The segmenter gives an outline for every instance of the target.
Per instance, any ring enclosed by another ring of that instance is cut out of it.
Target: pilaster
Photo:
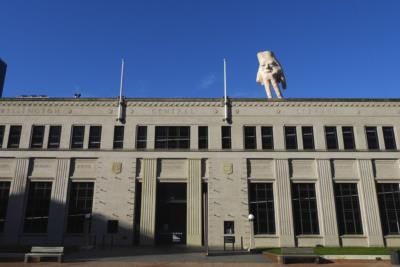
[[[14,178],[11,185],[10,191],[10,195],[8,204],[4,235],[5,233],[5,243],[10,245],[14,244],[18,244],[19,240],[19,235],[23,227],[24,209],[28,170],[29,166],[29,158],[20,158],[16,160],[16,165]]]
[[[363,222],[364,227],[368,240],[368,246],[372,247],[379,246],[384,246],[382,230],[379,211],[378,202],[374,178],[372,164],[371,160],[358,160],[359,171],[360,179],[360,200],[362,208],[361,210],[364,219]]]
[[[65,225],[65,221],[66,207],[68,187],[70,166],[70,159],[58,159],[56,176],[53,183],[53,187],[49,212],[48,239],[50,245],[59,245],[63,244],[63,236]]]
[[[155,240],[155,232],[156,200],[156,190],[157,182],[156,178],[157,170],[157,159],[143,159],[143,171],[142,194],[141,207],[140,230],[140,245],[153,245]]]
[[[289,175],[289,165],[287,159],[279,159],[275,161],[276,173],[276,186],[277,190],[276,195],[278,205],[276,210],[278,217],[278,226],[280,238],[280,247],[295,247],[294,229],[293,218],[292,206],[291,189],[291,185]]]
[[[187,246],[202,246],[202,206],[201,171],[201,159],[188,159],[188,169],[187,192]]]
[[[317,183],[318,188],[317,195],[320,208],[319,214],[322,219],[322,228],[324,239],[324,245],[334,247],[339,245],[339,240],[336,213],[334,193],[330,160],[322,159],[324,160],[317,160],[317,164],[319,179]]]

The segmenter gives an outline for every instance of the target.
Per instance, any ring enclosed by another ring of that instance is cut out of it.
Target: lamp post
[[[250,252],[253,248],[254,236],[254,228],[253,226],[254,222],[254,218],[255,218],[253,214],[249,214],[248,217],[249,222],[250,226],[250,238],[248,251]]]

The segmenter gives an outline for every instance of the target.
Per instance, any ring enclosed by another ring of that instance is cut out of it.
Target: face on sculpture
[[[277,63],[273,58],[264,58],[260,60],[260,69],[261,73],[267,77],[269,77],[272,75],[276,74],[280,71],[280,67]]]

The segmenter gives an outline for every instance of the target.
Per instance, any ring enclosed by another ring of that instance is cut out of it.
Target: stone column
[[[188,159],[188,169],[187,192],[187,246],[202,246],[202,193],[201,170],[201,159]]]
[[[289,175],[289,167],[287,159],[277,159],[275,165],[276,163],[276,192],[275,196],[277,200],[276,202],[277,204],[276,211],[278,219],[278,233],[280,237],[280,247],[295,247],[294,229],[293,218],[292,206],[291,189],[291,185]]]
[[[54,245],[63,245],[63,235],[65,227],[65,216],[67,208],[66,206],[67,198],[69,176],[70,166],[70,159],[58,159],[56,176],[53,183],[53,187],[49,212],[48,239],[49,244]]]
[[[142,165],[143,171],[142,194],[141,207],[140,230],[140,245],[153,245],[155,240],[156,199],[156,186],[157,182],[156,178],[157,170],[157,159],[143,159]]]
[[[198,126],[196,125],[191,125],[190,128],[190,149],[193,150],[198,150]]]
[[[384,246],[382,229],[380,219],[379,209],[377,195],[374,178],[372,164],[371,160],[363,160],[358,160],[360,180],[360,203],[362,207],[361,210],[363,214],[364,219],[363,221],[365,233],[368,239],[368,246],[373,247]]]
[[[26,194],[27,184],[27,180],[29,164],[29,158],[20,158],[16,160],[16,165],[15,174],[11,185],[5,227],[4,236],[5,234],[5,243],[9,245],[13,245],[18,244],[19,240],[19,235],[23,230],[23,222],[25,215],[24,213],[25,209],[24,209]]]
[[[147,128],[147,149],[151,150],[155,148],[155,125],[148,125]]]
[[[321,160],[317,160],[317,164],[319,179],[317,183],[318,188],[317,193],[318,201],[320,204],[319,217],[322,218],[321,233],[324,237],[324,246],[339,246],[339,240],[337,222],[335,205],[334,190],[332,179],[332,174],[331,169],[330,160],[326,159]]]
[[[47,149],[48,145],[49,134],[50,126],[51,125],[45,125],[44,128],[45,126],[43,141],[43,145],[42,147],[46,149]]]
[[[0,147],[4,148],[7,148],[8,144],[9,135],[10,125],[8,124],[5,125],[3,140],[2,141],[2,146]]]

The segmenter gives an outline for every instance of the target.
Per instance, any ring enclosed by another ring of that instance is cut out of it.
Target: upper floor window
[[[331,149],[334,150],[338,149],[338,145],[337,132],[336,126],[325,126],[325,130],[326,144],[327,149]]]
[[[43,143],[44,137],[45,126],[32,126],[32,130],[31,143],[30,147],[33,148],[41,148],[43,147]]]
[[[101,139],[102,127],[100,126],[90,126],[89,135],[89,141],[88,148],[91,149],[96,149],[100,148],[101,143]]]
[[[383,135],[384,139],[385,149],[396,149],[396,143],[395,138],[394,131],[393,127],[385,126],[386,127],[382,127]]]
[[[318,216],[316,199],[315,186],[313,183],[293,183],[292,188],[293,208],[295,228],[296,235],[314,234],[313,235],[319,234]]]
[[[76,149],[83,148],[84,138],[85,126],[73,126],[72,128],[71,147],[72,149]]]
[[[232,144],[231,139],[231,126],[222,126],[221,131],[221,137],[222,145],[222,149],[231,149]]]
[[[367,141],[368,149],[379,149],[379,142],[377,132],[377,127],[372,127],[366,126],[368,127],[365,127]]]
[[[113,148],[116,149],[121,149],[123,148],[124,134],[124,126],[116,126],[114,127],[114,131]]]
[[[10,148],[19,148],[21,134],[22,128],[22,126],[17,126],[13,125],[9,127],[11,128],[10,129],[9,134],[8,143],[7,147]]]
[[[314,144],[313,127],[311,126],[302,126],[302,135],[303,145],[303,149],[314,149]]]
[[[355,144],[353,127],[351,126],[343,126],[342,128],[343,142],[345,151],[346,150],[351,150],[355,149]]]
[[[0,181],[0,232],[3,232],[7,213],[7,211],[9,196],[10,186],[11,182],[7,181]]]
[[[335,183],[334,188],[335,197],[336,203],[336,210],[339,229],[339,235],[361,234],[363,233],[361,216],[359,202],[358,192],[356,183]]]
[[[155,149],[190,149],[190,126],[156,126],[155,133]]]
[[[245,126],[244,129],[244,145],[245,149],[255,149],[257,148],[256,135],[256,127],[254,126]]]
[[[139,149],[143,149],[147,148],[147,126],[137,126],[136,143],[136,148]]]
[[[297,149],[297,136],[296,127],[294,126],[285,126],[284,131],[285,129],[285,139],[286,149]]]
[[[92,211],[94,190],[94,182],[72,182],[70,191],[69,196],[68,212],[67,225],[67,233],[84,233],[85,222],[87,219],[86,215],[89,215],[89,227],[90,225],[90,220]]]
[[[61,134],[61,126],[50,126],[49,133],[48,144],[48,148],[52,149],[57,148],[59,148],[60,144]]]
[[[208,126],[199,126],[198,129],[198,148],[201,149],[208,149]]]
[[[49,213],[51,194],[52,182],[30,182],[29,185],[28,199],[27,203],[25,220],[24,225],[24,232],[29,233],[43,233],[47,232],[47,228]]]
[[[2,148],[4,136],[5,131],[5,127],[4,125],[0,125],[0,148]]]
[[[272,149],[274,148],[273,139],[273,127],[271,126],[262,126],[261,129],[262,147],[262,149]]]

